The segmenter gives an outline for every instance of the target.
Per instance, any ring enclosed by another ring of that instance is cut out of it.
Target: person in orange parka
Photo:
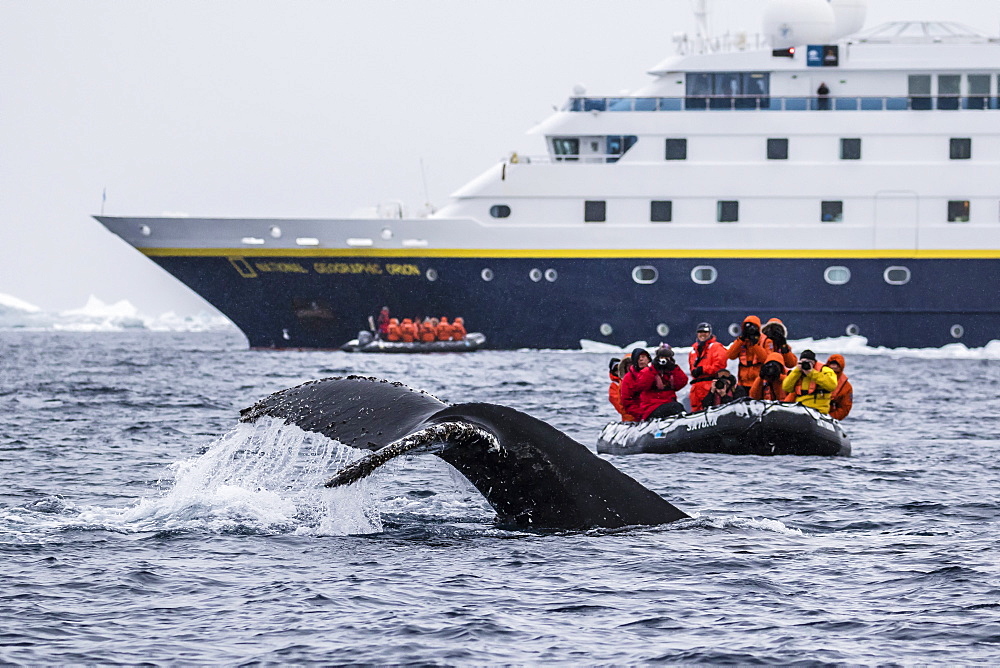
[[[781,354],[784,367],[791,368],[797,365],[797,357],[792,351],[787,342],[787,329],[781,320],[773,316],[761,329],[762,334],[766,337],[766,341],[763,345],[767,351]]]
[[[459,341],[464,340],[466,336],[466,330],[464,326],[464,321],[462,317],[456,317],[452,324],[452,340]]]
[[[421,342],[432,342],[436,340],[436,327],[430,318],[426,318],[419,326],[419,338]]]
[[[776,401],[784,401],[786,394],[781,387],[786,375],[783,354],[773,352],[768,355],[766,362],[760,368],[759,375],[750,387],[748,396],[752,399]]]
[[[718,372],[726,368],[727,362],[726,348],[713,336],[711,323],[703,322],[696,327],[696,340],[689,354],[689,368],[691,375],[690,403],[692,412],[696,412],[702,409],[703,400],[711,390],[712,384]]]
[[[727,348],[727,359],[739,359],[736,396],[747,396],[750,387],[759,374],[759,367],[766,361],[768,353],[766,347],[768,340],[766,336],[761,333],[761,325],[759,317],[749,314],[743,321],[740,336]]]
[[[397,342],[401,340],[401,334],[399,322],[397,318],[391,318],[388,325],[387,332],[387,340]]]
[[[838,383],[831,396],[831,403],[830,416],[838,420],[842,420],[847,417],[853,407],[853,388],[844,372],[845,360],[843,356],[838,354],[829,355],[826,365],[834,371],[838,379]]]
[[[405,317],[400,326],[400,331],[401,341],[409,343],[416,341],[418,337],[418,331],[416,326],[411,319]]]
[[[609,365],[609,376],[610,382],[608,390],[609,401],[620,415],[622,422],[633,422],[637,419],[625,410],[621,400],[621,379],[631,368],[631,358],[627,355],[621,360],[616,358],[612,359]]]
[[[452,339],[452,325],[449,324],[446,317],[442,317],[436,328],[436,339],[439,341],[448,341]]]

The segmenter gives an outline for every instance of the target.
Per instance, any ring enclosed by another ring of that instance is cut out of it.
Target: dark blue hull
[[[688,344],[699,321],[711,321],[721,341],[729,341],[728,328],[750,314],[783,319],[792,338],[842,336],[856,333],[868,338],[869,345],[895,347],[936,347],[957,341],[974,348],[1000,337],[1000,304],[996,287],[1000,280],[1000,261],[993,259],[923,259],[629,258],[301,257],[234,257],[161,254],[150,257],[229,317],[244,332],[253,348],[337,348],[367,326],[368,318],[386,305],[396,317],[463,316],[467,328],[485,333],[490,348],[578,348],[580,338],[622,345],[638,340]],[[831,266],[848,267],[852,276],[846,285],[832,285],[824,281],[824,270]],[[904,285],[888,285],[883,274],[889,266],[907,266],[911,279]],[[709,264],[718,271],[712,284],[697,284],[691,279],[692,268]],[[632,278],[636,266],[655,267],[658,277],[654,284],[638,284]],[[488,268],[492,281],[482,278]]]

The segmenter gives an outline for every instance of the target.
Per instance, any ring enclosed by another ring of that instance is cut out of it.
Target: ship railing
[[[814,111],[832,110],[837,111],[862,110],[894,111],[899,110],[989,110],[1000,109],[1000,98],[988,96],[850,96],[810,97],[790,96],[786,97],[754,95],[725,97],[717,96],[656,97],[571,97],[563,107],[563,111],[577,112],[686,111],[719,110]]]

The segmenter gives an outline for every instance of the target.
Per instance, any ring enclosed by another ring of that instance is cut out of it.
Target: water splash
[[[191,524],[223,531],[293,532],[298,534],[339,535],[381,532],[382,522],[370,485],[363,482],[341,490],[328,490],[322,486],[332,473],[365,454],[315,433],[307,432],[278,419],[264,417],[253,423],[242,423],[213,443],[203,455],[174,465],[174,486],[162,497],[142,500],[137,506],[123,512],[123,521],[135,525],[154,524],[161,528],[186,528]]]
[[[165,489],[157,496],[140,499],[135,505],[122,509],[87,506],[78,507],[53,496],[0,513],[0,542],[42,541],[64,531],[110,531],[127,534],[163,531],[203,531],[226,533],[321,535],[352,535],[382,532],[383,526],[373,486],[377,483],[370,479],[333,491],[322,486],[332,473],[366,453],[268,416],[252,424],[242,423],[212,443],[202,455],[174,464],[173,484],[161,482]]]

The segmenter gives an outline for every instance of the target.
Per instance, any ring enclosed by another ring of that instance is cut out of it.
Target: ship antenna
[[[697,38],[699,45],[699,51],[703,53],[712,51],[708,23],[708,15],[707,0],[693,0],[697,31]]]
[[[421,156],[420,160],[420,164],[422,180],[425,198],[425,209],[429,211],[432,207],[430,201],[425,168],[423,159]]]

